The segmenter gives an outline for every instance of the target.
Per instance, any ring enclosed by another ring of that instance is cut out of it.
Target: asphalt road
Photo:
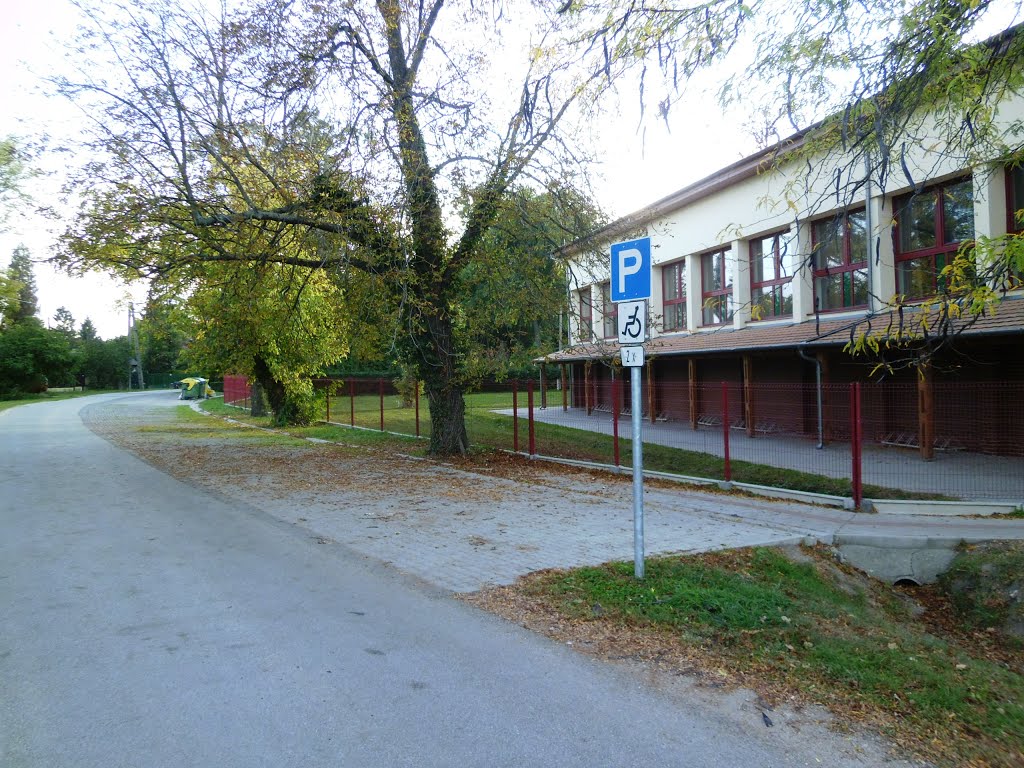
[[[731,766],[880,765],[880,758],[852,740],[810,728],[766,727],[754,712],[642,681],[627,668],[603,664],[459,603],[446,594],[409,580],[342,547],[320,545],[304,531],[242,504],[207,494],[167,476],[86,430],[78,413],[88,400],[23,405],[0,414],[0,766],[7,768],[70,766],[124,767],[385,766]],[[128,418],[148,398],[113,396]]]

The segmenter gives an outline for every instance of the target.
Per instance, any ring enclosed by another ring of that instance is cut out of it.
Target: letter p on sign
[[[651,249],[649,237],[611,245],[611,300],[617,302],[651,298]]]

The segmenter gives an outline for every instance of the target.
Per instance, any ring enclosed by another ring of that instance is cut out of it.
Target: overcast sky
[[[646,129],[640,131],[639,101],[629,92],[621,94],[619,111],[606,117],[603,146],[605,161],[598,170],[597,200],[613,217],[627,214],[725,166],[755,149],[738,120],[720,115],[711,96],[676,107],[670,133],[664,123],[648,119]],[[73,135],[78,118],[74,108],[58,97],[47,97],[40,78],[61,64],[65,42],[72,38],[76,21],[75,9],[65,0],[0,0],[0,115],[0,136],[50,136],[59,147],[61,136]],[[133,293],[137,303],[145,298],[144,286],[125,287],[102,275],[72,279],[41,263],[35,268],[42,318],[49,321],[59,306],[68,308],[78,323],[89,316],[104,339],[125,334],[127,325],[127,302]],[[0,233],[0,267],[6,266],[13,248],[23,242],[38,260],[52,255],[55,236],[61,225],[17,210]],[[33,182],[30,189],[39,200],[51,199],[61,184],[61,168],[68,158],[53,151],[40,157],[39,166],[46,176]]]

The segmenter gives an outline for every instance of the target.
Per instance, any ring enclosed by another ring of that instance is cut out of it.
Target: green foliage
[[[29,250],[23,245],[19,245],[13,251],[7,271],[7,279],[14,284],[16,291],[10,289],[6,292],[8,303],[1,309],[5,324],[14,324],[36,316],[38,309],[38,304],[33,266]]]
[[[781,683],[801,691],[809,699],[883,713],[906,734],[917,734],[918,745],[934,750],[952,766],[983,757],[989,765],[1011,766],[1024,748],[1024,675],[986,657],[985,652],[936,637],[883,585],[834,566],[826,555],[805,554],[796,562],[779,551],[758,548],[704,555],[647,558],[645,579],[634,579],[632,562],[541,574],[528,583],[528,592],[548,599],[552,607],[574,618],[617,625],[639,626],[697,648],[709,668],[723,667],[776,687]]]
[[[184,355],[189,367],[208,371],[210,376],[232,372],[257,378],[263,386],[278,423],[308,423],[315,406],[310,378],[321,373],[325,366],[346,354],[349,324],[343,295],[337,285],[320,271],[267,264],[253,264],[244,269],[234,265],[208,265],[187,300],[186,312],[179,315],[179,331],[192,339]]]
[[[14,138],[8,137],[0,140],[0,225],[1,227],[7,218],[11,202],[19,197],[19,185],[28,175],[23,154]]]
[[[72,362],[71,352],[67,339],[58,332],[46,329],[36,318],[27,318],[0,332],[0,395],[6,396],[22,392],[43,392],[49,384],[59,386],[69,379]]]
[[[566,277],[563,264],[553,257],[562,246],[591,232],[603,222],[603,215],[593,203],[575,190],[558,188],[539,194],[527,188],[520,187],[509,192],[502,198],[493,222],[482,239],[477,257],[460,272],[459,300],[469,344],[466,367],[468,380],[503,379],[516,369],[532,365],[532,360],[559,346],[559,318],[566,310]]]
[[[147,377],[153,372],[170,372],[180,369],[180,359],[188,338],[181,328],[187,325],[187,321],[174,319],[182,311],[175,302],[160,300],[157,296],[150,295],[141,319],[138,324],[140,345],[142,349],[142,364]]]

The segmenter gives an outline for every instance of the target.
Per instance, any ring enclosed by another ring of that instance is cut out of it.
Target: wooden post
[[[542,363],[541,362],[540,369],[541,406],[541,409],[547,409],[547,387],[548,389],[547,381],[546,364]]]
[[[722,425],[723,431],[724,463],[723,472],[725,482],[731,482],[730,432],[729,417],[728,385],[724,380],[721,385],[722,399]]]
[[[816,357],[821,370],[822,394],[822,436],[823,444],[828,438],[830,433],[829,424],[830,407],[829,406],[829,383],[830,379],[828,362],[829,358],[827,352],[823,351],[816,352]]]
[[[920,454],[922,459],[930,461],[934,459],[934,420],[935,422],[932,369],[929,363],[925,362],[918,367],[918,418]]]
[[[646,364],[647,374],[648,404],[650,424],[656,423],[656,400],[655,391],[654,368],[654,359],[648,359]]]
[[[562,363],[560,366],[561,386],[562,394],[562,404],[563,412],[567,412],[568,408],[568,394],[567,377],[566,364]]]
[[[587,360],[584,364],[584,399],[585,413],[589,416],[592,411],[592,406],[590,398],[591,390],[590,384],[591,362]]]
[[[696,359],[691,357],[688,361],[688,386],[690,427],[694,430],[698,429],[699,410],[697,380],[697,366]]]
[[[743,389],[744,397],[743,410],[747,436],[752,438],[755,434],[755,414],[753,406],[752,365],[752,359],[750,355],[742,355],[743,377]]]

